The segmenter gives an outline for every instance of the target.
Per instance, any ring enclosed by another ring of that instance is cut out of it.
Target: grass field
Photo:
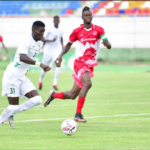
[[[82,149],[86,150],[88,149],[95,150],[93,149],[123,150],[127,149],[132,150],[150,149],[150,74],[145,72],[126,73],[124,72],[107,72],[95,72],[95,76],[92,79],[93,85],[87,96],[83,111],[83,115],[87,120],[87,124],[78,123],[78,129],[77,133],[71,136],[66,136],[60,129],[62,122],[66,119],[74,117],[76,108],[77,100],[54,100],[49,106],[45,108],[41,105],[24,112],[20,113],[15,116],[15,125],[16,129],[11,129],[7,122],[0,126],[0,150],[6,149],[7,150],[11,149],[26,150],[30,149],[43,150],[68,150],[73,149],[77,150]],[[68,72],[69,73],[62,72],[59,81],[60,92],[63,91],[70,90],[74,82],[71,76],[72,73]],[[50,89],[51,89],[54,72],[49,72],[45,77],[42,91],[39,92],[44,101],[47,96]],[[40,73],[41,72],[29,72],[28,76],[35,85],[36,87]],[[0,109],[0,114],[8,104],[6,97],[1,96]],[[0,78],[2,78],[3,73],[1,70],[0,74]],[[24,102],[25,100],[20,99],[20,104]],[[1,88],[2,83],[0,83]]]

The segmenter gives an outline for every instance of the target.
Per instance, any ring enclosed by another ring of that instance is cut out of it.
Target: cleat
[[[13,116],[10,116],[8,119],[9,125],[12,126],[10,127],[14,129],[15,127],[13,121]]]
[[[51,90],[49,94],[49,98],[46,99],[44,103],[44,107],[47,107],[54,98],[55,91],[53,90]]]
[[[80,113],[76,113],[76,114],[74,118],[75,121],[78,122],[86,123],[87,122],[86,119],[84,119],[82,114]]]
[[[57,85],[53,85],[53,89],[55,90],[58,90]]]
[[[42,82],[39,82],[39,86],[38,87],[40,91],[42,88]]]

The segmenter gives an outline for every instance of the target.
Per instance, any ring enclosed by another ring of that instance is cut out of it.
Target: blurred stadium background
[[[82,23],[81,14],[84,6],[88,6],[91,8],[93,15],[93,23],[104,27],[106,33],[109,40],[112,44],[113,49],[111,51],[105,50],[102,44],[101,49],[98,58],[99,62],[129,62],[148,63],[150,62],[150,41],[149,43],[150,35],[150,1],[122,1],[0,1],[0,33],[3,37],[5,46],[7,47],[11,54],[6,55],[5,51],[2,48],[2,60],[0,64],[0,69],[5,69],[9,61],[13,60],[14,54],[18,45],[19,45],[20,41],[25,35],[30,34],[33,21],[37,20],[41,20],[46,24],[46,28],[53,24],[53,16],[58,15],[61,17],[60,23],[60,27],[64,29],[64,44],[66,44],[69,36],[73,29],[79,26],[80,23]],[[64,70],[72,70],[72,67],[68,63],[72,62],[73,58],[74,51],[76,44],[74,43],[72,48],[70,52],[64,57],[66,61],[64,62],[63,66]],[[42,52],[37,59],[42,59]]]
[[[92,149],[123,150],[127,149],[138,150],[146,150],[150,149],[150,101],[150,97],[149,93],[150,89],[150,82],[149,77],[150,67],[150,1],[106,1],[101,1],[0,1],[0,33],[3,37],[5,46],[9,49],[9,55],[2,49],[2,60],[0,60],[0,78],[2,79],[5,68],[6,68],[9,62],[13,60],[16,49],[22,38],[26,35],[31,34],[31,27],[33,22],[37,20],[43,21],[46,25],[47,30],[53,23],[53,16],[60,15],[60,26],[64,31],[64,44],[67,43],[69,36],[73,29],[77,27],[82,23],[81,14],[84,6],[89,6],[93,13],[93,23],[104,27],[107,36],[112,45],[113,49],[107,50],[102,44],[98,59],[99,65],[94,68],[94,78],[92,78],[93,85],[86,98],[86,102],[83,111],[84,116],[89,121],[85,124],[78,124],[79,128],[78,132],[73,136],[65,136],[60,129],[61,123],[66,119],[73,117],[76,109],[76,105],[77,101],[53,101],[49,107],[43,109],[43,104],[24,112],[15,115],[15,130],[10,129],[6,122],[1,126],[0,133],[1,137],[0,150],[5,149],[9,150],[16,149],[35,149],[65,149]],[[75,42],[70,51],[64,56],[64,60],[62,66],[62,72],[58,83],[59,91],[70,90],[74,82],[71,77],[74,57],[74,51],[76,44]],[[53,81],[54,72],[50,71],[44,78],[44,85],[41,91],[38,90],[44,101],[47,97]],[[33,65],[27,75],[36,87],[38,87],[38,81],[40,74],[40,67]],[[9,105],[6,97],[0,96],[0,110],[1,112]],[[42,62],[42,53],[40,53],[36,59]],[[0,89],[2,89],[2,80],[0,80]],[[20,97],[20,104],[24,102]],[[2,90],[0,90],[0,95],[2,94]]]

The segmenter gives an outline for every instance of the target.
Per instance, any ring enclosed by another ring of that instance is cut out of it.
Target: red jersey
[[[2,36],[0,36],[0,47],[2,47],[2,44],[3,40]]]
[[[75,60],[81,62],[83,62],[89,66],[93,67],[97,65],[97,57],[100,47],[100,42],[103,37],[105,37],[105,33],[103,28],[99,26],[95,25],[92,24],[92,27],[89,29],[84,28],[84,25],[82,24],[77,28],[73,30],[73,31],[69,38],[69,41],[72,43],[76,41],[78,42],[75,53]]]

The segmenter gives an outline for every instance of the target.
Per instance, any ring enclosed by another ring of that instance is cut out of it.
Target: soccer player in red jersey
[[[5,50],[7,54],[8,52],[8,51],[4,44],[2,36],[0,36],[0,61],[1,59],[1,49],[2,45]]]
[[[103,45],[109,49],[111,49],[111,45],[106,36],[103,28],[99,26],[92,24],[92,14],[89,7],[85,6],[82,11],[82,15],[83,23],[85,24],[81,24],[78,28],[74,29],[72,33],[69,38],[69,42],[68,42],[59,56],[56,60],[57,64],[61,64],[63,55],[68,52],[71,47],[72,43],[77,41],[78,43],[77,47],[76,48],[74,66],[74,72],[72,76],[74,78],[75,82],[71,90],[59,93],[55,93],[54,91],[50,91],[50,96],[46,100],[44,104],[45,108],[53,99],[59,98],[57,99],[74,99],[79,95],[76,112],[74,119],[75,121],[80,122],[86,122],[86,120],[81,113],[85,100],[88,90],[90,89],[92,85],[91,78],[92,77],[94,76],[93,71],[94,68],[97,64],[97,60],[96,62],[97,57],[100,47],[100,42],[103,41]]]

